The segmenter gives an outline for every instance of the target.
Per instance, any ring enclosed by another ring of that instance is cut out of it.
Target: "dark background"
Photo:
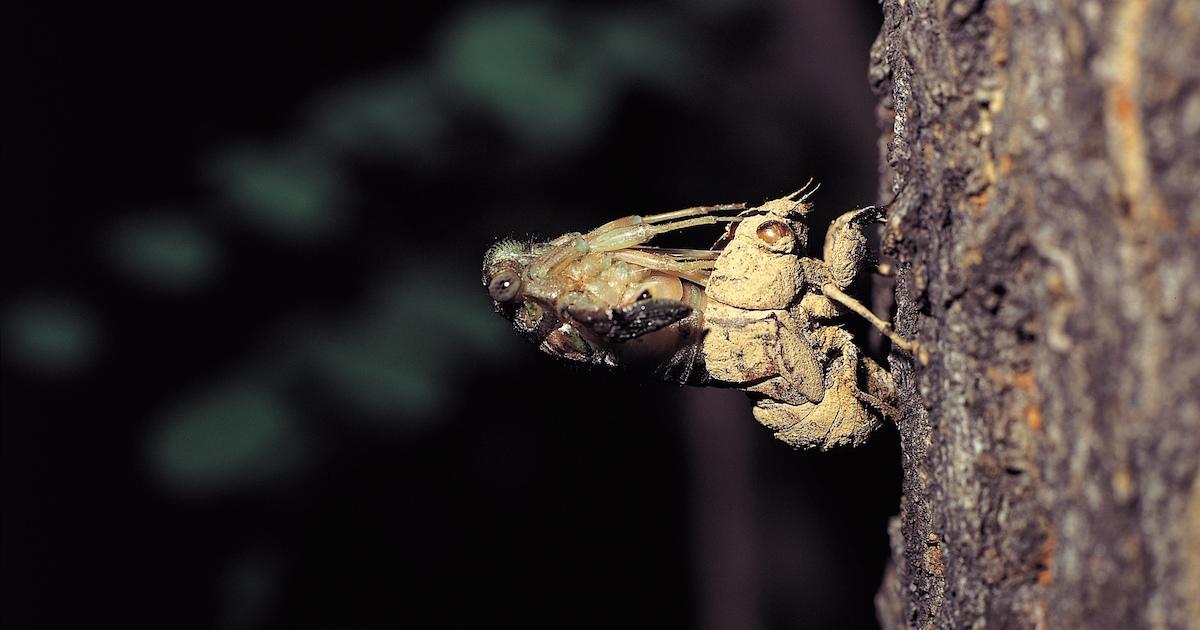
[[[438,4],[376,8],[99,11],[16,15],[6,27],[19,52],[7,99],[17,105],[3,149],[11,186],[4,219],[3,394],[3,626],[50,628],[111,620],[125,627],[219,628],[525,627],[873,627],[873,597],[887,557],[886,519],[898,509],[898,448],[891,426],[858,450],[793,452],[756,424],[741,393],[687,389],[559,364],[522,343],[494,313],[479,280],[479,259],[495,238],[586,229],[621,215],[779,196],[816,177],[823,216],[876,201],[877,134],[866,76],[867,52],[880,18],[874,2],[708,2],[685,3]]]

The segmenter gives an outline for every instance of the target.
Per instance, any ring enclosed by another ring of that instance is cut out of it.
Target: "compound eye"
[[[781,221],[769,220],[759,225],[756,232],[757,237],[768,245],[772,245],[783,239],[788,238],[792,236],[792,231],[790,227]]]
[[[514,272],[505,270],[500,272],[489,282],[488,289],[489,293],[494,300],[505,303],[514,301],[520,293],[521,285],[519,276]]]

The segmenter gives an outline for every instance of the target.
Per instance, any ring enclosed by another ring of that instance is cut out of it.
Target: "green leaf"
[[[221,256],[219,245],[208,231],[192,218],[179,214],[168,213],[124,218],[116,225],[106,245],[118,271],[137,282],[158,288],[172,290],[193,290],[210,281],[219,266]]]
[[[159,425],[150,440],[150,455],[153,472],[162,483],[180,492],[204,494],[254,486],[288,478],[302,468],[307,459],[307,449],[292,412],[269,386],[255,383],[238,383],[217,388],[186,400],[160,418]]]
[[[99,327],[91,310],[74,299],[63,296],[38,296],[25,299],[9,306],[3,320],[3,345],[5,358],[29,370],[55,376],[71,375],[94,361],[99,345]]]
[[[446,124],[442,106],[434,97],[433,88],[425,78],[414,73],[398,73],[393,75],[343,88],[324,98],[312,110],[313,123],[317,133],[343,150],[424,160],[438,149]]]
[[[334,164],[314,150],[303,148],[271,151],[259,148],[234,149],[220,155],[213,160],[211,169],[213,176],[234,209],[249,222],[272,235],[294,241],[309,241],[328,236],[340,230],[345,221],[349,195]]]
[[[444,35],[437,56],[436,66],[453,93],[466,105],[492,114],[529,142],[549,146],[569,145],[598,132],[600,120],[612,104],[610,77],[587,37],[569,30],[545,6],[479,7],[458,19]]]

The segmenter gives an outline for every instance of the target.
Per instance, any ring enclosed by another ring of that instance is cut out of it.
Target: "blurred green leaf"
[[[180,492],[203,493],[228,490],[283,479],[298,471],[306,461],[307,450],[292,413],[270,386],[249,382],[220,387],[185,401],[164,415],[150,441],[151,470],[162,483]]]
[[[547,6],[536,5],[481,7],[461,16],[444,34],[437,57],[436,66],[447,84],[457,96],[469,105],[490,112],[529,142],[544,145],[571,144],[597,131],[601,116],[611,104],[610,77],[587,39],[567,30]]]
[[[454,268],[450,263],[430,265],[430,270],[424,273],[398,275],[380,285],[377,294],[381,309],[396,319],[404,319],[415,332],[426,331],[436,333],[440,348],[448,354],[469,353],[473,356],[498,356],[512,349],[507,343],[514,341],[509,325],[490,308],[491,303],[483,286],[475,284],[473,275],[461,274],[454,275],[438,270]]]
[[[647,16],[635,15],[620,15],[597,21],[597,49],[612,73],[626,79],[634,79],[657,85],[679,85],[693,78],[693,68],[689,60],[694,59],[697,53],[688,54],[682,35],[673,31],[663,24]]]
[[[344,150],[426,160],[437,148],[446,123],[442,107],[436,100],[432,87],[426,78],[415,73],[398,73],[393,75],[343,88],[320,100],[313,109],[312,115],[316,132]]]
[[[440,402],[444,393],[441,372],[440,357],[422,355],[401,344],[391,343],[369,335],[369,330],[364,333],[324,340],[317,345],[317,356],[324,374],[334,388],[351,399],[372,420],[381,421],[385,424],[421,424]]]
[[[210,280],[219,265],[220,257],[219,245],[206,230],[190,217],[174,214],[161,214],[126,218],[118,223],[110,236],[108,249],[118,270],[135,281],[161,288],[177,290],[194,289]]]
[[[235,209],[250,222],[272,235],[293,240],[315,240],[337,231],[345,221],[349,194],[334,163],[313,150],[305,148],[271,151],[259,148],[242,148],[228,151],[214,158],[211,168],[214,178]]]
[[[448,396],[470,394],[453,390],[454,371],[469,369],[483,358],[497,358],[512,350],[517,341],[503,320],[492,312],[482,288],[475,285],[467,274],[453,275],[437,271],[447,266],[426,261],[424,273],[401,273],[383,280],[378,287],[373,301],[358,315],[326,334],[308,332],[306,344],[318,370],[332,387],[365,412],[365,418],[382,426],[420,425],[427,421]]]
[[[93,361],[99,345],[99,331],[93,312],[75,300],[64,296],[39,296],[24,299],[9,306],[3,319],[3,345],[5,358],[27,369],[51,375],[68,375],[81,369]]]

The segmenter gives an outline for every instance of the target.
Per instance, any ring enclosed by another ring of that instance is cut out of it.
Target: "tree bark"
[[[881,100],[882,199],[894,198],[884,246],[898,261],[896,323],[901,333],[919,339],[931,354],[927,367],[892,354],[902,410],[903,502],[892,528],[893,565],[876,601],[881,623],[887,628],[927,627],[1200,628],[1200,268],[1200,2],[1056,0],[883,0],[884,25],[872,53],[871,79]]]

